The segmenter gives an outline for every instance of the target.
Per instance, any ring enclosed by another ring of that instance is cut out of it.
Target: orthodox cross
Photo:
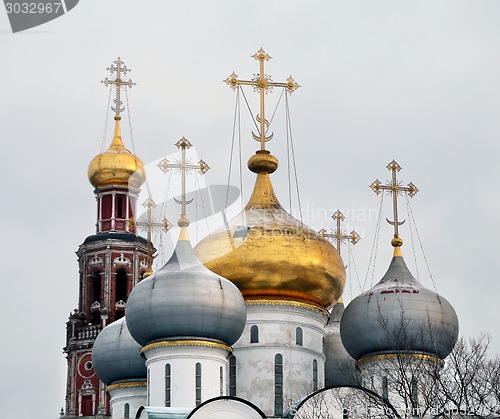
[[[122,77],[126,77],[127,73],[131,71],[124,63],[119,56],[110,66],[105,69],[111,72],[110,78],[106,77],[104,80],[100,81],[107,87],[111,85],[115,88],[116,92],[115,91],[116,96],[114,100],[115,106],[110,108],[115,112],[115,116],[120,116],[120,113],[124,111],[125,108],[122,106],[121,95],[121,89],[126,87],[131,88],[137,84],[130,79],[127,81],[122,79]]]
[[[270,76],[264,73],[264,62],[268,61],[272,58],[261,48],[257,53],[252,56],[256,60],[258,60],[260,64],[260,73],[255,75],[252,80],[239,80],[237,75],[233,72],[224,82],[230,86],[234,90],[240,85],[249,85],[254,87],[254,90],[260,92],[260,112],[255,118],[257,123],[260,124],[260,131],[258,136],[252,132],[253,138],[261,143],[261,150],[265,150],[265,143],[273,138],[273,134],[266,136],[266,131],[269,127],[269,122],[265,117],[265,94],[271,91],[273,87],[285,87],[290,94],[300,87],[291,76],[287,80],[285,83],[273,82]]]
[[[179,227],[186,227],[190,224],[186,214],[186,206],[192,202],[194,198],[187,200],[186,197],[186,174],[196,169],[202,176],[211,168],[202,159],[196,164],[192,164],[186,157],[186,149],[189,149],[193,145],[184,137],[175,144],[182,151],[181,160],[177,159],[175,163],[171,163],[165,157],[157,166],[165,173],[167,173],[169,169],[177,169],[181,174],[182,196],[181,200],[173,199],[179,204],[181,204],[182,208],[181,218],[178,223]]]
[[[345,217],[339,209],[333,214],[332,214],[331,218],[336,221],[336,230],[330,230],[333,232],[329,233],[323,228],[318,232],[322,237],[326,238],[335,242],[335,246],[340,255],[340,249],[341,245],[346,243],[347,240],[351,242],[354,246],[361,238],[357,232],[353,230],[350,234],[346,234],[344,230],[342,230],[341,226],[341,222],[345,220]]]
[[[157,206],[155,202],[149,197],[142,205],[147,211],[145,220],[141,219],[140,221],[136,221],[133,217],[129,221],[129,226],[132,230],[136,228],[136,226],[140,227],[142,231],[147,231],[147,269],[143,276],[146,277],[152,274],[152,262],[153,258],[152,253],[152,242],[151,238],[152,234],[152,231],[161,228],[166,233],[171,227],[170,222],[164,217],[161,222],[157,222],[152,215],[153,209]]]
[[[401,169],[398,163],[393,160],[386,167],[392,174],[392,179],[386,185],[382,185],[378,179],[373,182],[369,187],[378,195],[383,191],[387,191],[387,193],[392,195],[393,201],[393,222],[386,218],[388,223],[394,226],[394,237],[399,240],[399,236],[398,227],[403,224],[404,224],[405,220],[400,222],[398,219],[398,196],[405,192],[412,198],[418,191],[417,187],[411,182],[406,186],[402,186],[401,182],[397,180],[397,174]]]

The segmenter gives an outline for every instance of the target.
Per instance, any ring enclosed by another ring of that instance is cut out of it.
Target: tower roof
[[[120,116],[115,116],[115,129],[113,139],[109,147],[105,152],[98,155],[93,158],[89,165],[88,172],[88,177],[91,184],[96,188],[102,188],[108,186],[129,186],[138,189],[145,182],[145,175],[144,166],[142,160],[125,148],[122,140],[120,126]]]

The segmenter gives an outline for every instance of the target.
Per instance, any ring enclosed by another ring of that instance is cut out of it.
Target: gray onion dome
[[[436,293],[427,289],[414,278],[407,267],[398,247],[386,274],[374,287],[352,300],[343,313],[340,328],[342,341],[346,349],[352,357],[358,360],[371,355],[390,353],[422,353],[434,355],[443,360],[452,350],[458,337],[459,324],[455,310],[447,300]]]
[[[345,349],[340,336],[340,322],[345,309],[342,297],[334,306],[331,311],[329,320],[325,327],[324,348],[324,353],[326,358],[325,363],[325,387],[353,385],[359,385],[360,383],[358,372],[355,367],[355,361]]]
[[[94,343],[92,353],[93,368],[102,382],[107,385],[120,381],[142,381],[146,379],[147,375],[147,369],[145,365],[145,359],[140,353],[140,347],[130,334],[124,317],[106,326],[99,334]]]
[[[127,324],[134,339],[142,346],[155,341],[179,339],[202,339],[218,341],[230,345],[237,341],[244,329],[246,321],[246,304],[239,290],[234,284],[204,267],[195,256],[186,233],[181,232],[181,236],[169,261],[159,270],[136,285],[129,296],[126,312]]]

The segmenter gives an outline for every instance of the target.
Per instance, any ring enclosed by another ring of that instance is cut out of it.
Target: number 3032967
[[[35,14],[46,13],[50,14],[54,13],[58,13],[62,5],[59,1],[56,3],[5,3],[8,14],[14,13],[15,14]]]

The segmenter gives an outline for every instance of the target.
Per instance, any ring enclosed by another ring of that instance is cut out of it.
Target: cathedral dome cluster
[[[88,172],[88,177],[91,184],[96,188],[101,188],[114,185],[129,186],[136,189],[140,188],[145,180],[145,175],[144,166],[142,160],[126,149],[121,138],[120,125],[120,115],[115,116],[115,128],[114,137],[110,146],[106,151],[94,157],[89,165]]]
[[[278,165],[277,159],[266,150],[261,150],[248,161],[248,166],[257,176],[252,196],[243,211],[227,224],[200,242],[195,249],[197,256],[206,267],[233,282],[239,289],[246,300],[263,299],[277,299],[303,302],[329,309],[341,296],[345,282],[345,272],[343,263],[338,253],[331,243],[290,215],[283,209],[274,192],[269,175],[275,171]]]

